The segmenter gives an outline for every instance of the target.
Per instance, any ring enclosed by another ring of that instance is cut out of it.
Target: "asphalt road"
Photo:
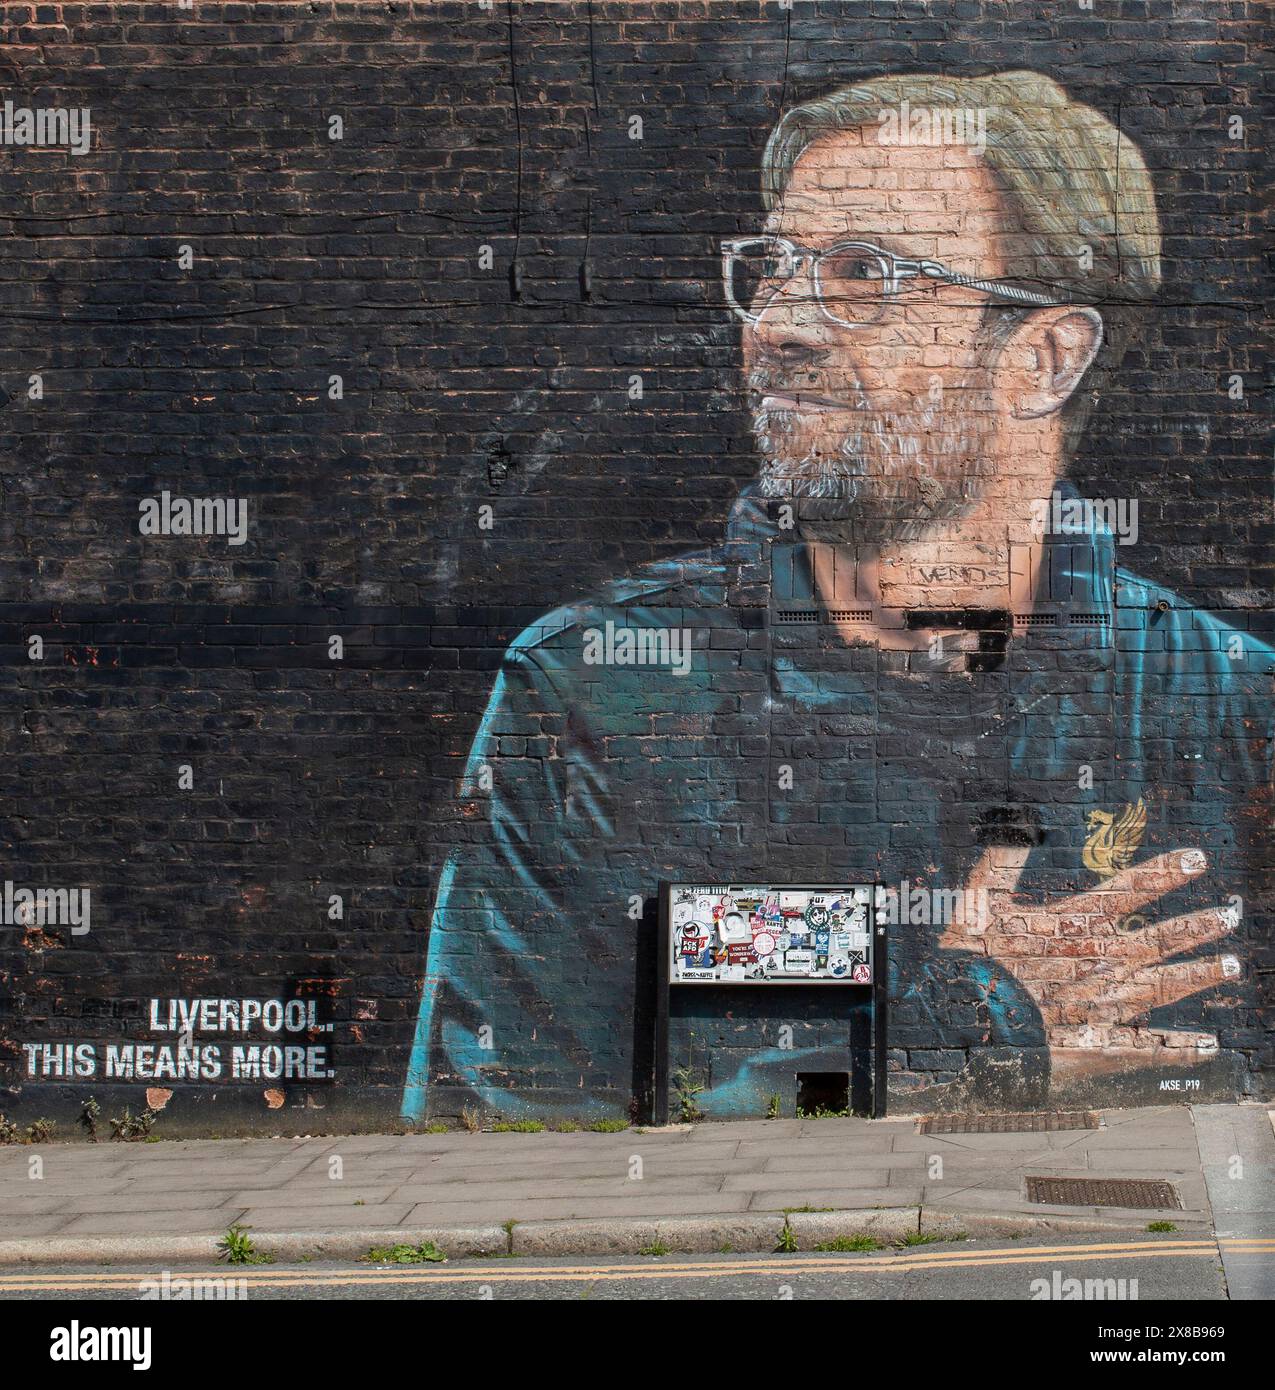
[[[945,1242],[872,1253],[725,1254],[575,1258],[517,1258],[408,1266],[327,1263],[241,1267],[178,1267],[165,1271],[126,1267],[30,1267],[0,1271],[0,1300],[84,1299],[136,1301],[144,1295],[183,1302],[198,1287],[200,1299],[413,1301],[442,1300],[929,1300],[1161,1299],[1196,1302],[1229,1298],[1218,1241],[1212,1237],[1177,1235],[1116,1235]],[[1228,1260],[1242,1261],[1253,1277],[1244,1282],[1275,1298],[1275,1238],[1226,1243]],[[236,1282],[196,1286],[201,1279]]]

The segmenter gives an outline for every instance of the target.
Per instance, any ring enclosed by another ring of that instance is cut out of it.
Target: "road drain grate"
[[[1099,1179],[1026,1176],[1028,1201],[1049,1205],[1117,1207],[1139,1209],[1183,1209],[1176,1189],[1169,1181],[1142,1179]]]
[[[936,1115],[923,1118],[918,1132],[925,1134],[991,1134],[1099,1129],[1099,1116],[1094,1112],[1034,1112],[1018,1114]]]

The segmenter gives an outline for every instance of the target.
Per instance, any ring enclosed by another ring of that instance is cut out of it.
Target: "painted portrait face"
[[[929,522],[962,517],[981,494],[995,465],[991,456],[993,332],[983,294],[918,278],[907,283],[873,322],[850,328],[832,320],[824,305],[836,312],[843,280],[846,298],[876,293],[863,282],[878,272],[870,264],[821,266],[821,304],[807,267],[774,290],[743,334],[744,362],[764,495],[821,498],[841,505],[838,513],[890,536],[921,535]],[[956,272],[991,278],[1002,274],[1003,197],[974,148],[958,145],[882,145],[874,128],[823,136],[802,153],[764,231],[814,251],[850,240],[866,242],[905,258],[937,260]]]

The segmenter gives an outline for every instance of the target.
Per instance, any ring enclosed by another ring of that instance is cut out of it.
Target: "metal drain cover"
[[[1027,1199],[1034,1203],[1051,1205],[1115,1207],[1141,1209],[1182,1209],[1182,1204],[1174,1186],[1166,1180],[1132,1179],[1099,1179],[1026,1176]]]
[[[1098,1129],[1100,1125],[1099,1116],[1094,1112],[1033,1112],[1014,1114],[937,1115],[925,1117],[920,1123],[919,1133],[933,1134],[1047,1132],[1083,1129]]]

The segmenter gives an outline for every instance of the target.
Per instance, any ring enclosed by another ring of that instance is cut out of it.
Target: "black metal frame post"
[[[659,956],[656,974],[657,990],[655,1017],[653,1109],[653,1123],[661,1126],[667,1124],[669,1096],[670,962],[671,958],[670,915],[671,881],[661,881],[659,885],[658,933],[659,939]]]
[[[876,921],[874,903],[872,913],[873,950],[872,955],[873,980],[871,985],[873,1025],[873,1043],[872,1047],[874,1082],[872,1117],[877,1120],[885,1117],[887,1108],[888,1014],[888,938],[885,925]]]

